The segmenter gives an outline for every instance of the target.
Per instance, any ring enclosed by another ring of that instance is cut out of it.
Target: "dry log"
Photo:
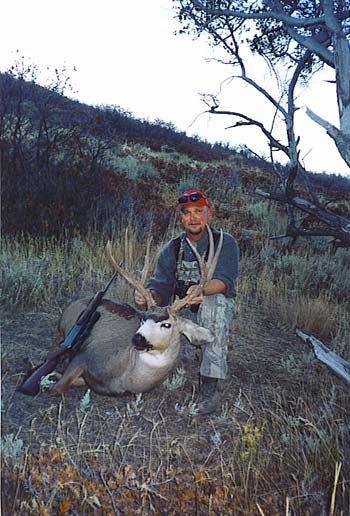
[[[336,247],[350,247],[350,220],[347,218],[332,212],[326,208],[308,200],[294,195],[290,196],[285,193],[271,192],[265,192],[257,187],[256,193],[265,198],[279,202],[291,207],[296,208],[316,218],[321,223],[326,225],[326,227],[322,226],[313,227],[306,229],[295,225],[294,219],[288,216],[288,226],[285,234],[274,237],[271,237],[275,239],[289,237],[295,238],[299,236],[309,237],[316,236],[324,236],[333,237]]]
[[[313,347],[316,358],[323,362],[343,380],[350,385],[350,361],[345,360],[333,352],[323,344],[323,343],[313,336],[308,335],[301,331],[297,329],[296,331],[296,335]]]

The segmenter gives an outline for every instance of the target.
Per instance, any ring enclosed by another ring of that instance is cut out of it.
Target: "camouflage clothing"
[[[233,298],[226,298],[222,293],[217,295],[205,296],[200,306],[198,313],[198,324],[210,330],[213,334],[215,338],[212,343],[208,343],[202,347],[203,351],[203,356],[200,371],[200,375],[224,379],[227,375],[227,355],[230,327],[235,314],[235,303]]]
[[[192,312],[188,309],[184,309],[178,314],[182,317],[187,318],[210,330],[215,337],[213,342],[202,345],[202,360],[200,370],[200,375],[223,379],[227,376],[227,356],[230,326],[235,316],[235,302],[233,298],[226,298],[222,293],[217,295],[205,296],[197,314]],[[182,341],[182,345],[185,349],[186,355],[186,347],[190,345],[185,337]]]

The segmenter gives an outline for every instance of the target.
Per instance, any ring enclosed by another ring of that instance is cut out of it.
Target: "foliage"
[[[15,436],[11,433],[12,434],[6,434],[1,436],[1,456],[3,461],[6,466],[15,469],[19,467],[21,460],[21,458],[25,452],[25,449],[23,439],[19,438]]]
[[[129,403],[127,403],[127,414],[132,417],[134,416],[138,416],[141,414],[143,407],[144,401],[142,397],[142,393],[137,394],[137,395],[135,400]]]
[[[266,388],[265,397],[270,396],[274,402],[271,407],[256,405],[253,414],[242,420],[231,409],[227,410],[225,421],[213,417],[207,429],[192,420],[193,415],[183,415],[188,437],[184,440],[174,432],[172,415],[155,412],[143,417],[139,415],[127,418],[117,410],[104,415],[108,427],[118,428],[114,441],[109,441],[105,422],[99,433],[99,447],[95,448],[89,434],[93,421],[101,417],[97,411],[86,413],[83,420],[78,419],[79,441],[75,443],[66,431],[73,423],[62,411],[62,404],[52,421],[57,443],[29,450],[17,471],[5,465],[3,472],[3,508],[9,516],[26,513],[30,516],[56,514],[116,515],[151,514],[172,515],[189,513],[238,515],[257,514],[258,504],[264,514],[284,514],[287,506],[298,516],[321,513],[334,494],[334,505],[339,515],[349,501],[348,464],[339,443],[344,442],[349,431],[340,389],[332,388],[330,397],[321,388],[320,406],[311,411],[307,402],[289,392],[286,397],[279,391]],[[332,424],[335,418],[343,423]]]
[[[137,120],[114,107],[94,108],[70,100],[55,88],[42,88],[35,84],[37,70],[30,66],[20,73],[17,69],[0,76],[1,105],[0,122],[1,163],[3,172],[2,220],[5,233],[22,231],[33,234],[59,234],[64,230],[68,232],[85,231],[92,226],[99,228],[114,220],[123,222],[133,216],[143,219],[146,228],[156,216],[163,229],[169,224],[169,216],[160,212],[158,200],[162,198],[161,187],[164,181],[159,165],[155,160],[151,160],[135,146],[136,156],[124,152],[127,147],[120,144],[126,141],[141,142],[158,151],[166,145],[202,160],[226,157],[230,151],[226,148],[189,138],[163,123],[159,125]],[[165,150],[166,162],[171,163],[175,157]],[[143,200],[146,195],[150,199],[147,208]],[[183,166],[178,162],[176,169]]]
[[[169,226],[171,215],[163,206],[175,206],[177,194],[193,185],[207,191],[216,203],[220,199],[220,204],[233,202],[231,192],[240,187],[251,190],[257,186],[273,185],[272,167],[265,161],[244,151],[225,148],[221,153],[197,139],[192,140],[186,155],[180,145],[171,145],[166,135],[175,137],[174,129],[161,124],[156,145],[151,144],[146,137],[150,132],[142,130],[139,137],[134,137],[128,123],[143,126],[144,122],[130,119],[128,114],[112,107],[96,108],[73,102],[56,91],[39,87],[35,82],[35,74],[28,83],[29,68],[21,79],[9,74],[0,74],[1,93],[6,101],[1,106],[0,129],[1,156],[3,173],[2,218],[3,232],[11,234],[22,232],[33,235],[53,235],[87,233],[92,228],[112,234],[116,227],[136,218],[141,221],[145,230],[151,226],[156,233],[163,233]],[[330,186],[339,184],[339,178],[324,175],[312,180]],[[341,188],[346,189],[349,181],[343,177]],[[140,143],[122,143],[126,138]],[[142,144],[141,136],[146,136]]]
[[[79,409],[82,413],[86,414],[87,411],[90,405],[90,389],[88,389],[81,400],[79,407]]]
[[[169,390],[173,390],[177,389],[181,387],[185,384],[186,379],[185,375],[186,373],[184,369],[185,368],[177,368],[174,372],[172,377],[171,379],[167,378],[163,383],[165,387]]]
[[[305,49],[307,39],[316,41],[325,48],[332,46],[332,41],[325,34],[326,30],[322,2],[305,1],[301,2],[282,0],[278,2],[257,2],[248,0],[243,2],[214,0],[209,2],[198,2],[190,0],[178,0],[176,3],[178,18],[182,26],[180,32],[191,32],[199,36],[204,32],[208,33],[216,45],[220,45],[231,56],[234,45],[234,32],[238,34],[236,44],[246,43],[253,53],[262,55],[274,64],[283,62],[292,64],[300,58]],[[349,4],[347,0],[332,2],[333,10],[340,23],[346,37],[350,37],[350,26],[348,12]],[[322,57],[316,53],[311,54],[303,73],[310,73],[316,64],[323,64]],[[286,30],[289,25],[292,30]]]
[[[338,249],[333,257],[327,248],[300,243],[293,253],[269,242],[268,235],[275,230],[276,210],[238,190],[231,203],[238,208],[238,221],[251,227],[259,224],[266,235],[257,239],[243,252],[239,285],[239,340],[244,339],[242,346],[234,345],[232,370],[221,413],[203,421],[197,419],[196,406],[188,389],[195,376],[190,376],[186,367],[186,386],[181,387],[184,376],[180,367],[165,386],[127,402],[114,398],[109,400],[92,392],[67,394],[64,399],[55,401],[42,392],[28,416],[28,400],[16,400],[16,411],[24,410],[29,427],[13,437],[12,416],[7,419],[4,436],[12,434],[5,442],[9,452],[3,455],[2,482],[3,512],[9,516],[47,514],[151,514],[172,515],[189,513],[238,515],[259,514],[284,514],[288,506],[297,516],[322,513],[333,495],[337,515],[349,504],[348,463],[349,454],[348,393],[330,374],[314,362],[310,369],[310,357],[299,351],[291,334],[297,321],[290,319],[297,313],[299,322],[304,329],[311,320],[317,336],[329,339],[335,352],[348,359],[349,320],[346,314],[346,301],[336,289],[327,297],[331,283],[342,280],[345,289],[349,267],[346,251]],[[78,236],[53,239],[23,236],[4,237],[2,261],[5,265],[3,308],[16,301],[15,309],[40,307],[40,320],[44,309],[53,313],[73,296],[90,295],[102,285],[110,272],[101,234],[90,232],[88,238]],[[140,272],[149,232],[140,237],[139,227],[129,227],[130,270]],[[270,324],[283,326],[286,337],[286,349],[270,353],[264,332]],[[35,257],[47,257],[45,269],[35,268],[26,274],[16,275],[26,262],[36,264]],[[118,280],[108,295],[128,300],[124,284]],[[113,240],[118,261],[123,261],[123,246],[114,243],[122,240],[124,232],[121,227]],[[13,394],[7,384],[3,410],[12,412]],[[19,289],[27,274],[35,285],[35,277],[41,277],[36,289]],[[263,326],[256,329],[256,310],[264,314]],[[16,335],[16,347],[26,325],[21,316],[21,332]],[[43,340],[36,337],[36,345],[43,354]],[[18,383],[18,368],[16,364],[11,376]],[[8,349],[3,368],[10,371]],[[28,333],[24,332],[25,349],[28,350]],[[323,297],[323,311],[318,303],[318,295]],[[325,274],[324,283],[320,282],[320,274]],[[57,314],[50,318],[50,328]],[[55,272],[60,281],[54,284]]]
[[[41,377],[40,384],[40,390],[43,391],[48,390],[48,392],[55,382],[55,373],[49,373],[48,375]]]

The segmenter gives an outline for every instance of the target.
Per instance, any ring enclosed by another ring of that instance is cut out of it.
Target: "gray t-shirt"
[[[171,303],[175,289],[177,261],[174,240],[170,240],[161,251],[158,258],[154,275],[147,283],[147,288],[156,290],[162,296],[162,304],[165,306]],[[230,234],[223,232],[223,245],[213,277],[213,279],[218,279],[224,282],[226,286],[226,297],[231,298],[236,296],[235,283],[238,275],[239,257],[239,252],[236,240]],[[185,239],[185,232],[180,235],[184,242],[183,249],[183,262],[189,262],[197,261]],[[208,247],[208,234],[206,233],[201,240],[197,241],[196,248],[201,256],[205,253]]]

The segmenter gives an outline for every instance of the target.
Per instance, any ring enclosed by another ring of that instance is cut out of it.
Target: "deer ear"
[[[213,334],[207,329],[198,325],[191,321],[177,316],[176,320],[179,330],[179,332],[186,336],[187,339],[194,345],[199,346],[203,345],[208,342],[213,342],[214,338]]]

